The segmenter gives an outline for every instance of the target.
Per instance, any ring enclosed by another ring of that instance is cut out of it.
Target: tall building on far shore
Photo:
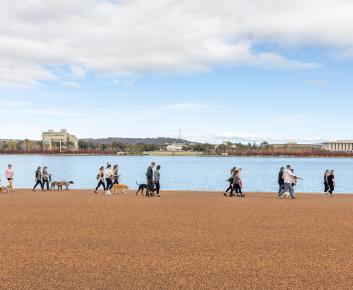
[[[68,133],[66,129],[63,129],[59,131],[55,131],[51,129],[47,131],[42,133],[42,135],[43,149],[47,149],[52,150],[54,146],[60,148],[60,151],[69,147],[75,149],[73,150],[78,150],[78,140],[76,136]]]

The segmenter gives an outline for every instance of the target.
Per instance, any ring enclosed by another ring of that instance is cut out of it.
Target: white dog
[[[281,197],[286,199],[291,198],[290,193],[288,191],[284,192],[281,196]]]

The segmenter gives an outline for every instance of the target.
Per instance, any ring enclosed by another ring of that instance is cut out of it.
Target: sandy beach
[[[278,200],[273,193],[248,193],[246,198],[224,198],[221,193],[203,192],[163,192],[160,199],[137,198],[132,192],[126,195],[116,195],[109,197],[83,190],[64,192],[33,192],[29,190],[19,190],[14,194],[0,194],[0,258],[0,289],[353,289],[353,196],[343,195],[332,198],[315,195],[299,195],[297,200]]]

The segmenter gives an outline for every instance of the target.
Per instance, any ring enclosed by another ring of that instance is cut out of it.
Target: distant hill
[[[140,144],[153,145],[161,145],[177,143],[182,143],[187,145],[194,144],[196,143],[186,140],[182,140],[175,138],[168,138],[164,137],[154,138],[127,138],[113,137],[109,137],[107,138],[98,138],[96,139],[92,138],[88,138],[78,139],[81,141],[89,143],[96,145],[103,145],[101,144],[110,145],[116,143],[132,145]]]

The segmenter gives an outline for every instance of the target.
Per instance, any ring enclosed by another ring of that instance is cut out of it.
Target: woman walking
[[[13,165],[9,164],[7,170],[5,172],[5,177],[8,181],[8,191],[10,192],[14,192],[13,183],[14,172],[13,171],[12,166]]]
[[[115,164],[113,168],[113,184],[119,184],[119,175],[118,168],[118,164]]]
[[[326,170],[324,176],[324,194],[325,196],[328,192],[329,191],[328,178],[330,171],[328,170]]]
[[[234,179],[235,171],[238,169],[235,167],[233,167],[230,172],[230,176],[228,180],[229,184],[229,186],[224,193],[224,196],[228,196],[228,191],[231,191],[232,194],[233,188]]]
[[[233,193],[233,190],[235,190],[236,195],[242,197],[244,197],[243,193],[242,192],[242,181],[240,175],[240,171],[236,169],[234,177],[233,189],[230,195],[229,195],[230,197],[235,196]]]
[[[97,190],[101,187],[99,186],[102,186],[105,192],[106,190],[106,189],[104,181],[104,168],[105,167],[101,166],[97,175],[97,178],[98,184],[94,191],[95,193],[99,193],[98,192]]]
[[[43,192],[42,174],[41,169],[41,168],[39,165],[35,173],[35,178],[36,182],[32,190],[33,191],[35,191],[37,186],[40,185],[40,186]]]
[[[329,190],[327,191],[329,192],[331,196],[333,196],[333,192],[335,189],[335,183],[334,170],[330,170],[328,177],[327,176]]]
[[[47,166],[44,166],[42,172],[42,179],[43,189],[44,189],[46,185],[46,190],[49,191],[50,174],[48,173]]]
[[[154,188],[153,192],[157,192],[157,196],[159,199],[160,195],[160,167],[161,169],[160,165],[157,165],[156,170],[154,172],[154,178],[155,190]]]
[[[113,186],[113,171],[110,164],[107,164],[107,166],[104,173],[106,182],[106,195],[111,195],[111,191],[110,190]]]

